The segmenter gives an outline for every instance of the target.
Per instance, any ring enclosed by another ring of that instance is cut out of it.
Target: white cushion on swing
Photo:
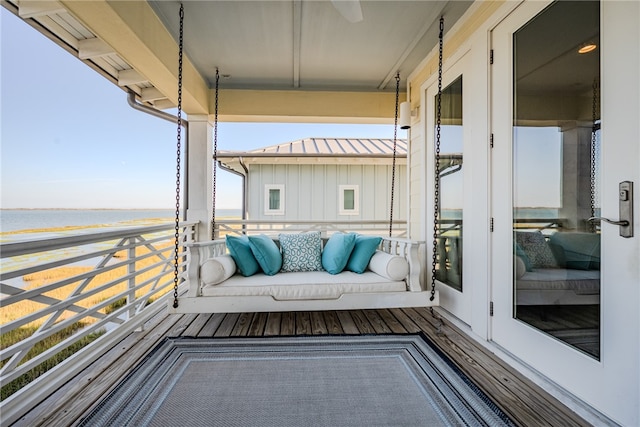
[[[407,261],[405,258],[387,253],[379,250],[377,250],[372,257],[369,263],[368,268],[379,275],[388,279],[396,281],[405,279],[409,272],[409,266]]]
[[[209,259],[202,264],[200,268],[200,278],[204,286],[211,286],[219,284],[234,275],[236,271],[236,265],[233,259],[230,255],[223,255],[215,257]]]
[[[335,299],[346,293],[396,292],[407,290],[406,281],[393,281],[371,271],[367,271],[361,274],[345,271],[335,275],[317,271],[315,272],[288,272],[269,276],[259,273],[250,277],[244,277],[236,275],[215,286],[202,286],[202,296],[271,296],[277,300],[331,299]]]

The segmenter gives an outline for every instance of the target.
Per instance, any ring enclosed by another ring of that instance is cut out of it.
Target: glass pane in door
[[[457,290],[462,292],[462,249],[463,175],[462,171],[463,157],[463,119],[462,96],[463,92],[462,75],[442,90],[440,104],[440,139],[436,130],[436,145],[439,140],[439,181],[438,232],[437,263],[436,276],[438,280]],[[435,106],[437,123],[438,104],[436,95]]]
[[[600,230],[589,218],[599,215],[600,89],[600,4],[592,1],[560,2],[551,5],[514,34],[513,46],[514,70],[513,165],[514,317],[596,358],[600,356]]]

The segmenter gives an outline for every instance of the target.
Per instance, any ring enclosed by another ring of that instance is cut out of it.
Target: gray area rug
[[[166,339],[79,424],[87,426],[385,426],[512,426],[511,420],[421,335],[379,335],[370,336],[280,337],[252,338],[186,338]]]

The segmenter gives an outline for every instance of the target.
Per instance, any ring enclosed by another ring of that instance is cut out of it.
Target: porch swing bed
[[[206,312],[225,312],[306,311],[339,310],[433,306],[438,304],[438,293],[431,301],[431,293],[420,285],[421,268],[418,253],[420,243],[403,239],[378,237],[378,245],[361,273],[345,270],[332,274],[325,269],[313,271],[279,271],[271,275],[261,271],[246,277],[239,271],[233,258],[228,252],[227,240],[221,239],[205,242],[195,242],[188,246],[188,264],[186,281],[188,288],[186,295],[179,298],[179,305],[172,310],[181,313]],[[313,240],[319,239],[319,232],[309,232],[296,235],[281,235],[281,239],[262,236],[254,236],[264,242],[269,239],[278,247],[282,238]],[[320,239],[323,249],[332,248],[331,239]],[[340,233],[333,238],[349,235]],[[283,255],[286,264],[286,248]]]
[[[215,91],[216,95],[213,150],[214,159],[213,178],[212,237],[210,241],[194,242],[186,244],[186,271],[179,271],[179,212],[180,186],[181,102],[183,35],[183,7],[181,4],[179,37],[177,166],[173,304],[168,304],[171,313],[225,313],[340,310],[413,307],[433,307],[439,305],[439,295],[435,288],[435,270],[437,262],[434,255],[430,288],[426,286],[421,262],[425,243],[392,236],[399,89],[400,73],[396,74],[396,94],[389,238],[338,232],[322,237],[320,230],[293,234],[237,236],[228,235],[223,239],[215,238],[215,208],[219,73],[216,69]],[[436,254],[438,209],[436,207],[433,248]],[[436,152],[436,199],[438,193],[439,147]],[[443,22],[441,17],[440,30],[440,76],[442,56]],[[187,287],[186,295],[179,295],[179,289]]]

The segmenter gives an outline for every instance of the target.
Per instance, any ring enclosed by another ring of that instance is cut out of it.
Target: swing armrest
[[[402,238],[383,237],[380,246],[380,250],[390,254],[402,257],[406,259],[409,265],[409,273],[407,279],[407,289],[410,291],[423,291],[427,289],[421,283],[421,271],[422,265],[420,261],[419,252],[420,248],[425,245],[425,241],[414,241]]]
[[[198,242],[194,242],[186,244],[187,250],[188,267],[187,270],[187,279],[189,288],[187,294],[190,297],[201,296],[200,277],[200,266],[205,260],[216,256],[225,255],[227,252],[226,243],[225,239],[217,239],[217,240]]]

